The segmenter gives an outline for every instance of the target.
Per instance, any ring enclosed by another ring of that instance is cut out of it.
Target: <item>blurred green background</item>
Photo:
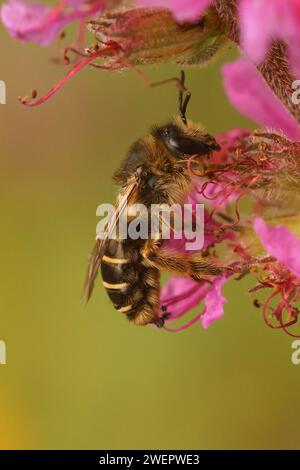
[[[254,280],[228,284],[225,290],[228,300],[225,317],[205,331],[198,325],[177,334],[132,326],[113,309],[100,282],[90,304],[86,307],[81,295],[87,256],[93,244],[97,219],[95,213],[98,203],[115,201],[116,189],[111,182],[111,176],[130,144],[138,137],[146,133],[152,124],[163,122],[177,110],[176,88],[172,85],[148,90],[133,72],[111,74],[87,68],[47,104],[34,109],[23,108],[16,98],[36,87],[42,93],[65,73],[64,69],[49,62],[56,50],[17,43],[1,28],[1,76],[7,86],[7,105],[0,105],[1,171],[1,256],[0,337],[7,345],[7,364],[0,367],[0,448],[63,449],[67,448],[132,449],[299,448],[299,417],[300,367],[291,364],[291,338],[264,325],[260,311],[252,307],[252,298],[245,292]],[[189,116],[200,122],[213,134],[237,127],[255,127],[232,108],[222,90],[219,62],[204,69],[190,69],[186,75],[192,95]],[[175,65],[143,69],[152,80],[160,80],[179,73]],[[232,51],[223,57],[223,62],[235,56]]]

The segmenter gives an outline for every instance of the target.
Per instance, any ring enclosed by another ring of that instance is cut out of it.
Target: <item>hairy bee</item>
[[[92,293],[95,279],[100,268],[104,286],[116,310],[126,315],[129,320],[138,325],[155,324],[161,328],[168,315],[164,308],[160,309],[160,271],[165,270],[181,276],[189,276],[199,281],[206,276],[221,274],[221,268],[209,263],[199,256],[168,252],[164,248],[160,237],[139,240],[115,238],[110,237],[109,230],[105,240],[96,239],[96,244],[90,258],[86,282],[86,294],[88,300]],[[182,71],[181,79],[182,87],[179,93],[179,116],[171,119],[169,123],[152,129],[149,135],[136,141],[132,146],[114,177],[115,182],[121,186],[118,201],[125,197],[127,202],[127,208],[122,207],[119,201],[116,205],[117,217],[114,228],[124,210],[130,209],[130,205],[138,203],[150,208],[151,204],[183,204],[193,186],[191,175],[185,163],[192,155],[203,156],[220,149],[215,139],[201,128],[186,119],[186,109],[191,95],[188,91],[183,97],[184,83],[184,75]]]

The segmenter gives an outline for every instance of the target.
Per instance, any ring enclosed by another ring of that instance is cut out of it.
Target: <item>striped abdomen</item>
[[[160,273],[156,268],[148,267],[140,252],[142,242],[129,240],[115,240],[111,239],[107,244],[101,263],[101,269],[103,284],[116,310],[126,315],[134,323],[143,325],[157,321],[159,310],[159,299]]]

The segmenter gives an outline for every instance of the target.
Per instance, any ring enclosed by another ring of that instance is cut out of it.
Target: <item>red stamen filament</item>
[[[96,59],[102,56],[107,54],[109,52],[115,52],[120,49],[117,43],[109,45],[106,47],[90,55],[83,60],[79,62],[53,87],[40,99],[33,100],[26,97],[22,98],[19,98],[22,104],[26,106],[31,107],[37,106],[46,102],[47,101],[64,86],[65,83],[75,75],[82,69],[88,65]]]
[[[199,314],[196,316],[188,322],[178,327],[172,328],[164,326],[163,328],[167,331],[170,332],[175,333],[183,330],[191,326],[197,322],[201,316],[203,314]]]

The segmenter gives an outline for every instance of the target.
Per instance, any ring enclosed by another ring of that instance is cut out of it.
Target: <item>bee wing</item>
[[[94,247],[88,259],[88,267],[84,287],[85,296],[87,301],[89,300],[92,294],[94,286],[94,282],[98,272],[101,263],[101,259],[103,255],[103,252],[105,245],[102,240],[97,239]]]
[[[131,201],[138,191],[140,186],[141,180],[140,172],[137,172],[130,180],[125,188],[120,191],[117,202],[115,206],[115,212],[110,217],[106,226],[105,235],[103,238],[96,238],[96,243],[93,250],[90,255],[88,262],[89,262],[84,289],[87,301],[89,300],[93,292],[94,284],[96,278],[101,264],[101,260],[103,256],[107,242],[112,236],[120,219],[127,207],[127,204]]]

